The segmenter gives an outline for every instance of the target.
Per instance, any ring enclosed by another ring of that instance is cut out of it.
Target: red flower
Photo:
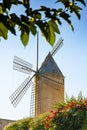
[[[46,117],[46,121],[48,121],[52,118],[49,116],[48,116]]]
[[[45,125],[47,129],[51,127],[49,126],[51,125],[47,124]]]

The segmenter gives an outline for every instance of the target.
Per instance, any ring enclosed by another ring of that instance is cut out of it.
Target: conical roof
[[[62,72],[61,71],[53,58],[50,53],[49,53],[42,64],[40,70],[39,68],[39,73],[43,73],[47,72],[51,73],[55,73],[59,75],[63,76]]]

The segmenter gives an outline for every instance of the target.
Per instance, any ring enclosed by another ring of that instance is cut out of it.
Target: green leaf
[[[48,22],[49,28],[47,30],[48,35],[47,40],[50,44],[52,47],[54,45],[55,39],[56,35],[55,37],[55,32],[60,33],[56,24],[53,20],[51,20]]]
[[[29,2],[29,0],[24,0],[22,1],[24,5],[27,5]]]
[[[82,126],[82,130],[87,130],[87,117],[86,117],[83,122]]]
[[[49,29],[48,38],[49,36],[48,41],[49,42],[51,46],[53,46],[55,41],[55,36],[56,38],[54,30],[52,26],[50,26]]]
[[[83,9],[78,6],[72,5],[70,8],[72,13],[73,12],[74,12],[78,18],[79,20],[80,18],[80,12],[79,11]]]
[[[22,30],[21,31],[21,36],[20,37],[23,44],[25,47],[28,43],[29,37],[29,34]]]
[[[14,13],[13,13],[9,15],[11,16],[10,17],[13,22],[17,25],[17,24],[20,25],[21,25],[21,21],[19,17]]]
[[[11,3],[14,4],[18,4],[18,0],[11,0]]]
[[[61,14],[60,12],[60,17],[62,17],[69,25],[71,28],[73,32],[74,30],[74,28],[69,18],[70,18],[70,15],[64,12],[62,12]]]
[[[40,26],[41,29],[46,39],[50,44],[52,47],[54,44],[56,36],[55,33],[61,34],[60,33],[60,32],[58,28],[58,26],[54,20],[49,20],[47,24],[46,22],[44,25],[44,29],[43,26]]]
[[[48,35],[47,30],[47,26],[48,26],[47,22],[39,21],[37,21],[36,24],[40,29],[42,33],[42,34],[47,40],[47,33]]]
[[[69,21],[70,15],[65,12],[61,12],[60,14],[60,18],[61,16],[66,22],[71,23],[70,19]]]
[[[25,7],[25,8],[29,9],[30,4],[29,1],[30,0],[22,0],[23,4]]]
[[[54,44],[56,36],[55,33],[60,33],[57,25],[55,21],[53,20],[49,20],[47,24],[47,22],[43,23],[42,21],[40,22],[41,21],[37,22],[37,24],[41,30],[42,34],[50,44],[52,47]]]
[[[39,13],[37,13],[36,16],[37,19],[41,19],[41,14]]]
[[[0,36],[1,36],[5,39],[9,38],[8,37],[8,30],[4,24],[2,23],[0,23]]]
[[[50,26],[53,28],[54,32],[58,33],[59,34],[60,34],[60,30],[59,30],[58,26],[54,20],[51,20],[47,23],[49,23],[49,27]]]
[[[35,19],[41,19],[41,13],[38,12],[40,11],[34,10],[33,13],[33,17],[35,17]]]
[[[16,32],[14,26],[15,28],[14,23],[10,22],[10,19],[9,21],[5,21],[4,23],[8,30],[12,32],[10,33],[14,33],[12,34],[16,35]]]
[[[9,17],[2,14],[0,14],[0,19],[6,28],[10,31],[12,32],[10,33],[14,33],[12,34],[16,35],[15,28],[14,29],[15,25],[12,23],[15,23],[10,20],[12,19],[9,19]]]
[[[0,14],[3,14],[2,6],[0,6]]]
[[[22,22],[28,23],[28,19],[29,20],[27,16],[23,15],[21,15],[21,21],[24,21]]]
[[[84,0],[75,0],[81,3],[85,6],[86,6],[86,4]]]
[[[11,0],[3,0],[3,5],[10,10],[11,6]]]
[[[37,34],[36,33],[36,26],[32,23],[30,23],[30,30],[33,35]]]

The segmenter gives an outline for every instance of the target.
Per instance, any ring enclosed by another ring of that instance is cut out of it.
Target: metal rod
[[[38,71],[38,66],[39,54],[39,32],[37,32],[37,66],[36,70]]]

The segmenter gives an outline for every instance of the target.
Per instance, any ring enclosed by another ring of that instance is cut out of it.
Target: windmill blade
[[[31,73],[29,72],[35,72],[32,68],[32,64],[31,64],[24,60],[16,56],[15,55],[13,62],[13,69],[18,71],[23,72],[29,74]]]
[[[15,108],[25,94],[29,88],[32,84],[32,80],[35,75],[33,75],[32,78],[28,77],[15,91],[14,93],[13,91],[13,93],[9,98],[11,102],[11,105],[12,103]]]
[[[51,51],[52,52],[49,52],[44,61],[42,64],[42,65],[39,70],[40,73],[40,71],[42,68],[42,67],[46,65],[46,64],[50,59],[60,48],[60,46],[61,48],[63,44],[63,40],[64,39],[60,38],[57,43],[53,48]]]
[[[53,48],[51,52],[50,53],[52,56],[62,47],[63,43],[63,39],[61,37]]]

